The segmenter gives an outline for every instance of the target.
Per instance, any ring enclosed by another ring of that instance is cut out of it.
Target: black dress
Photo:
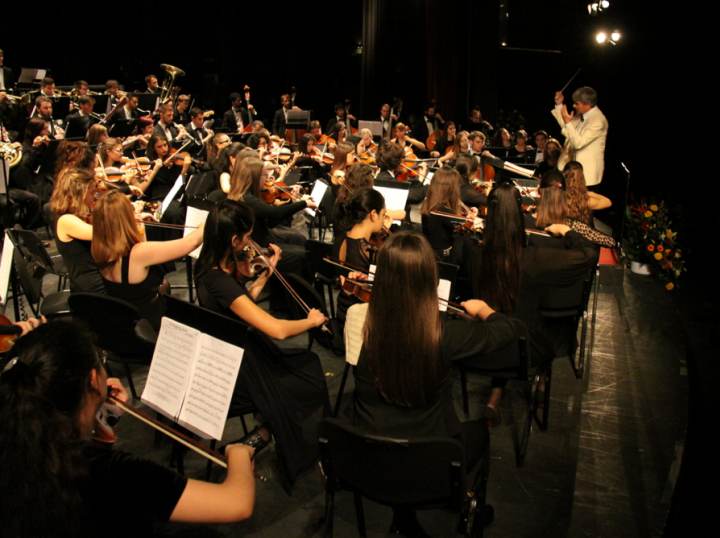
[[[154,462],[115,450],[96,449],[88,444],[84,452],[88,466],[88,478],[80,490],[84,514],[82,521],[87,522],[88,536],[98,535],[100,528],[102,536],[115,537],[154,537],[153,523],[157,521],[168,521],[186,487],[187,479],[176,472]],[[111,499],[123,499],[123,502],[115,502]]]
[[[464,237],[462,233],[455,233],[455,229],[459,224],[462,225],[465,221],[459,218],[455,219],[441,215],[431,215],[421,215],[422,229],[423,234],[427,238],[438,260],[444,262],[458,265],[462,265],[462,244]],[[452,209],[443,206],[439,206],[433,209],[441,213],[456,214]]]
[[[346,256],[344,261],[351,265],[369,271],[370,265],[375,263],[375,257],[377,252],[377,248],[363,238],[357,239],[350,238],[344,234],[335,241],[333,248],[333,257],[339,259],[340,248],[345,240],[346,244]],[[349,307],[360,302],[358,298],[353,295],[349,295],[343,291],[340,291],[337,298],[337,316],[339,321],[344,324],[346,318],[346,314]],[[338,275],[347,276],[348,271],[338,268]]]
[[[461,423],[455,410],[452,395],[454,377],[452,362],[466,360],[472,362],[475,357],[498,350],[511,343],[515,337],[513,324],[504,314],[494,313],[484,322],[469,322],[462,319],[444,319],[440,351],[446,374],[438,389],[436,398],[428,404],[408,407],[387,402],[375,383],[374,377],[368,368],[363,347],[357,365],[354,369],[355,390],[352,399],[343,408],[342,417],[355,427],[373,435],[385,435],[396,438],[448,436],[461,440],[465,447],[467,460],[472,464],[480,455],[481,446],[477,446],[477,441],[488,437],[486,426],[476,421]],[[513,364],[484,364],[489,369],[510,368]]]
[[[330,414],[330,405],[323,370],[318,357],[315,353],[302,349],[280,349],[267,335],[257,330],[250,330],[246,338],[243,358],[233,397],[233,404],[255,407],[266,420],[275,438],[279,460],[283,463],[291,484],[298,473],[314,462],[318,452],[317,427],[319,421]],[[198,298],[203,307],[233,319],[239,319],[230,307],[235,300],[244,295],[253,300],[245,287],[228,274],[218,269],[212,269],[198,280]]]
[[[56,244],[58,251],[62,257],[67,270],[72,293],[82,292],[106,295],[107,294],[102,276],[100,274],[96,263],[91,253],[91,241],[84,241],[73,238],[68,242],[64,242],[60,240],[57,232],[57,222],[55,228]]]
[[[121,266],[121,284],[103,278],[108,295],[129,302],[138,308],[143,319],[148,320],[155,330],[160,330],[161,319],[165,312],[165,303],[159,292],[159,288],[163,283],[164,273],[159,266],[151,266],[146,279],[142,282],[134,284],[129,283],[129,255],[122,257]]]

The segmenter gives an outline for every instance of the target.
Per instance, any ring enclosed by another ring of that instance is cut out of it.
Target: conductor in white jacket
[[[597,106],[597,93],[591,87],[582,87],[573,93],[572,98],[577,114],[568,112],[566,107],[563,103],[564,97],[560,91],[555,93],[555,107],[552,113],[562,128],[562,133],[566,138],[562,153],[558,163],[558,169],[562,170],[567,162],[573,159],[580,162],[583,166],[586,183],[588,187],[598,186],[602,179],[604,168],[604,153],[608,127],[608,123],[605,117]]]

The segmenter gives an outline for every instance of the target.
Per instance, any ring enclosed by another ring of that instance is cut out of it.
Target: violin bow
[[[163,165],[167,165],[174,157],[175,153],[181,153],[188,146],[192,143],[194,143],[194,139],[191,138],[186,142],[175,152],[170,155],[163,161]]]
[[[260,258],[267,263],[269,267],[272,267],[273,272],[285,288],[306,313],[309,313],[311,309],[303,300],[276,268],[271,264],[269,260],[263,252],[260,246],[252,240],[249,240],[250,245],[254,247],[258,253]],[[323,324],[320,329],[331,334],[332,334],[326,324]]]

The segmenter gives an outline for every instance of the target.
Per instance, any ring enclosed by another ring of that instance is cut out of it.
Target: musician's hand
[[[299,185],[294,185],[292,188],[292,196],[297,197],[299,197],[301,192],[301,186]]]
[[[14,322],[13,325],[20,327],[22,330],[21,336],[25,335],[36,328],[40,325],[46,323],[47,321],[45,317],[41,315],[41,319],[39,320],[35,318],[30,318],[26,321]]]
[[[315,309],[311,309],[307,317],[308,321],[310,321],[313,327],[317,327],[324,324],[328,320],[319,310]]]
[[[383,218],[383,225],[384,227],[389,229],[392,225],[393,221],[392,217],[386,213]]]
[[[269,244],[269,245],[273,252],[273,255],[268,258],[269,261],[273,269],[281,259],[282,250],[277,245],[273,244]]]
[[[563,120],[566,125],[571,123],[574,117],[574,112],[568,113],[567,109],[568,108],[564,105],[563,104],[560,110]]]
[[[307,205],[307,207],[312,209],[316,209],[318,208],[318,204],[309,196],[311,195],[304,195],[301,197],[301,201],[305,201]]]
[[[121,402],[126,403],[129,399],[127,392],[118,378],[107,378],[108,395],[113,397]]]
[[[214,136],[215,133],[210,129],[207,129],[208,135],[210,137]]]
[[[39,136],[37,136],[33,141],[33,147],[37,147],[41,145],[45,140],[45,137]]]
[[[154,161],[154,166],[155,170],[159,170],[163,165],[163,160],[159,158]]]
[[[224,449],[226,457],[228,458],[228,463],[229,467],[232,465],[230,461],[235,459],[235,456],[230,454],[239,454],[237,455],[247,454],[251,470],[254,470],[254,462],[253,458],[255,453],[255,449],[248,445],[237,443],[235,444],[230,444],[226,445]]]
[[[351,114],[349,114],[348,113],[347,118],[352,120],[356,120],[356,117]]]
[[[290,109],[295,110],[303,110],[300,107],[294,106]]]
[[[430,157],[436,158],[440,157],[440,153],[436,151],[432,151],[430,154]]]
[[[188,156],[184,158],[183,165],[183,173],[185,173],[189,168],[192,163],[192,158]]]
[[[571,228],[564,224],[553,224],[545,228],[545,231],[550,234],[557,236],[557,235],[564,236],[567,232],[571,230]]]
[[[249,106],[247,107],[249,111],[250,111],[254,114],[255,114],[255,110],[254,106],[250,104],[251,105],[247,105]]]
[[[460,303],[471,316],[478,317],[485,321],[489,316],[495,312],[491,307],[489,307],[485,301],[474,299],[473,299]]]
[[[364,273],[354,271],[349,273],[347,278],[351,280],[367,281],[369,276]]]
[[[555,105],[558,106],[562,105],[564,100],[564,96],[563,96],[562,92],[556,92],[555,95]]]
[[[397,121],[398,119],[396,115],[395,114],[391,114],[390,118],[391,117],[394,121]]]
[[[494,158],[494,155],[489,152],[488,150],[484,150],[481,154],[482,156]]]
[[[472,208],[469,208],[469,214],[468,216],[474,219],[478,218],[478,214],[479,214],[478,208],[474,207],[470,207]]]

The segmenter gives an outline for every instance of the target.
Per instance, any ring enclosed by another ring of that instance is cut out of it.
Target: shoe
[[[536,407],[539,409],[544,409],[545,403],[545,391],[537,390],[536,389],[535,399]]]
[[[500,426],[502,422],[502,418],[499,410],[500,409],[496,410],[488,406],[485,406],[482,412],[481,417],[486,423],[487,427],[495,428]]]
[[[482,521],[480,521],[479,514],[476,513],[474,524],[475,529],[479,524],[484,528],[488,527],[494,520],[494,507],[486,503]],[[460,518],[457,528],[457,533],[465,536],[467,533],[467,514],[463,513]]]

